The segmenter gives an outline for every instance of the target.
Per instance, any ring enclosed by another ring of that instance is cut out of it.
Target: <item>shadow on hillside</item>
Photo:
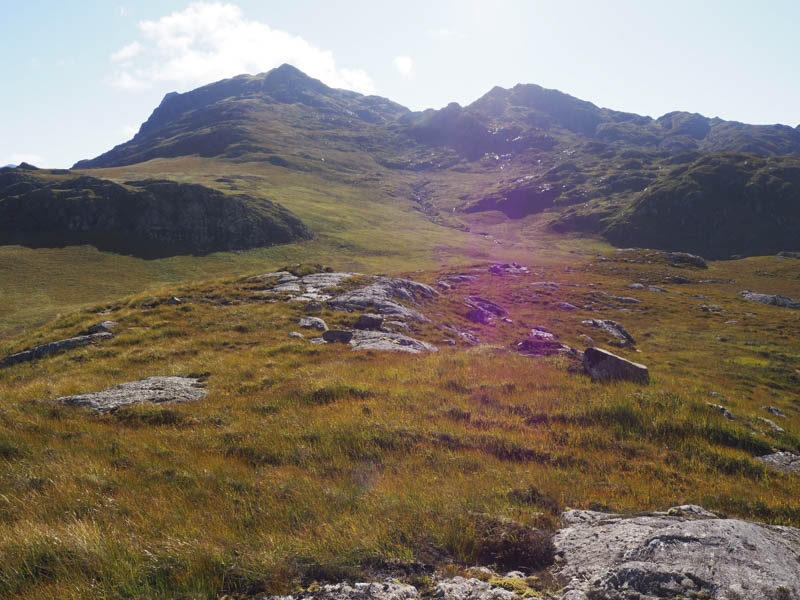
[[[202,256],[212,253],[193,251],[185,246],[165,244],[141,237],[111,233],[96,232],[76,233],[32,233],[4,232],[0,231],[0,246],[17,245],[32,249],[55,248],[89,245],[100,251],[119,254],[147,260],[153,260],[185,255]]]

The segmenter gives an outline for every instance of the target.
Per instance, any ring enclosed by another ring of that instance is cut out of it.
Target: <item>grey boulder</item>
[[[323,319],[316,317],[302,317],[298,323],[300,327],[310,329],[315,329],[321,331],[325,331],[328,329],[327,325]]]
[[[626,380],[644,384],[649,383],[649,372],[646,366],[630,361],[599,348],[589,346],[583,353],[583,365],[585,370],[594,381]]]
[[[126,405],[144,403],[184,402],[202,400],[207,394],[203,384],[197,379],[181,377],[151,377],[145,379],[121,384],[107,389],[103,391],[58,398],[55,401],[68,405],[86,407],[102,413],[112,411]]]

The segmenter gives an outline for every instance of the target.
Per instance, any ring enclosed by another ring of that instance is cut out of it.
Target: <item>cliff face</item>
[[[91,177],[43,176],[4,168],[0,173],[0,236],[24,241],[27,233],[39,238],[47,234],[66,243],[95,243],[99,241],[110,249],[132,248],[139,241],[154,251],[202,253],[275,245],[310,238],[311,234],[302,222],[285,208],[268,200],[242,195],[227,195],[204,186],[156,180],[128,182],[123,185]]]

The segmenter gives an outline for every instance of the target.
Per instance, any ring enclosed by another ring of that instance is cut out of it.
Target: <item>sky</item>
[[[606,107],[656,117],[676,109],[750,123],[800,124],[800,45],[797,41],[800,1],[774,0],[759,3],[734,0],[651,1],[635,0],[393,0],[242,0],[197,2],[182,0],[0,0],[0,124],[0,165],[25,161],[44,167],[68,167],[80,159],[94,157],[131,138],[168,91],[182,92],[237,74],[263,72],[287,62],[332,86],[384,96],[415,110],[442,107],[453,101],[468,105],[495,86],[510,87],[518,83],[537,83]]]

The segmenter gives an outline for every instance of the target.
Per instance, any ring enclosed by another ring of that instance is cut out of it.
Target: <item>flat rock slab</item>
[[[338,295],[328,301],[328,306],[334,310],[355,311],[361,311],[370,310],[380,315],[429,323],[429,319],[420,312],[402,305],[397,301],[404,301],[417,304],[424,299],[432,298],[440,294],[435,289],[425,284],[403,279],[393,278],[381,278],[370,284],[361,288]]]
[[[276,272],[261,275],[251,278],[251,281],[265,281],[273,286],[262,293],[271,294],[287,294],[291,299],[306,302],[321,302],[330,299],[331,295],[323,292],[337,286],[345,280],[359,274],[348,272],[326,272],[310,274],[302,277],[295,276],[288,272]]]
[[[435,352],[439,350],[433,345],[401,334],[396,333],[373,331],[358,331],[352,331],[353,335],[349,342],[350,347],[356,351],[365,350],[396,351],[416,354],[424,352]]]
[[[45,344],[9,356],[0,361],[0,368],[14,365],[19,363],[32,361],[57,354],[78,347],[87,345],[95,341],[99,341],[112,338],[113,334],[109,332],[102,332],[88,335],[79,336]]]
[[[767,305],[771,305],[785,308],[800,309],[800,302],[784,296],[764,294],[745,290],[739,293],[745,299]]]
[[[594,381],[626,380],[644,384],[649,383],[649,372],[646,366],[628,360],[596,347],[588,347],[583,354],[583,367]]]
[[[646,516],[627,517],[611,514],[577,510],[565,512],[561,517],[569,526],[556,532],[553,541],[561,560],[557,573],[570,582],[562,593],[561,600],[652,600],[668,598],[712,598],[718,600],[767,600],[800,598],[800,528],[770,526],[736,519],[721,519],[699,507],[685,506]]]
[[[121,384],[102,391],[72,396],[57,398],[56,401],[66,405],[86,407],[102,413],[112,411],[127,405],[140,403],[189,402],[203,399],[207,394],[203,384],[197,379],[181,377],[152,377],[144,379]]]
[[[787,473],[800,473],[800,456],[789,452],[778,452],[773,454],[757,457],[758,460],[770,468]]]

